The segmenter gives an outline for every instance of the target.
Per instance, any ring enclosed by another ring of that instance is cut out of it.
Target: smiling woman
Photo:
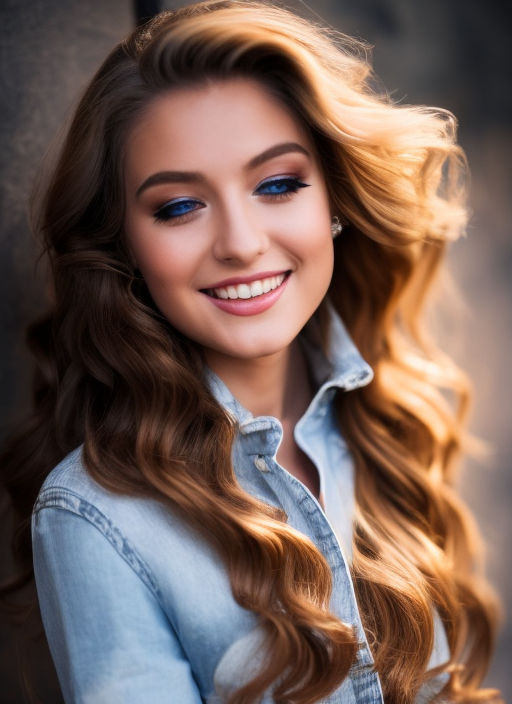
[[[202,346],[207,364],[214,371],[229,374],[230,358],[244,358],[255,361],[273,355],[272,364],[289,353],[289,346],[321,303],[331,282],[333,263],[330,206],[326,187],[313,145],[304,129],[283,105],[257,82],[241,78],[219,80],[202,85],[176,89],[154,100],[128,138],[126,148],[126,242],[157,307],[175,328]],[[253,409],[253,400],[239,397],[245,407]]]
[[[115,48],[94,77],[78,107],[52,177],[33,213],[50,265],[53,300],[47,316],[30,328],[29,341],[38,361],[32,418],[3,451],[0,467],[20,518],[18,558],[31,575],[32,557],[27,532],[31,515],[33,565],[43,622],[66,702],[175,702],[312,704],[318,702],[357,704],[500,701],[497,692],[479,689],[492,648],[497,611],[477,563],[476,530],[452,487],[453,463],[461,448],[467,387],[462,374],[421,337],[421,305],[442,259],[444,245],[464,228],[463,154],[455,142],[453,117],[440,111],[396,105],[369,90],[367,65],[358,57],[356,42],[324,31],[272,4],[228,1],[202,3],[159,15]],[[446,388],[457,402],[451,409],[446,402]]]

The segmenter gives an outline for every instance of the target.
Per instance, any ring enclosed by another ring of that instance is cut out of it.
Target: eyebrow
[[[142,192],[152,186],[169,183],[197,183],[205,180],[204,176],[198,172],[186,171],[162,171],[151,175],[139,186],[135,195],[137,199]],[[283,154],[294,152],[300,153],[310,158],[311,153],[298,143],[292,142],[288,142],[275,145],[264,151],[250,160],[244,168],[247,170],[251,170],[271,159],[275,158]]]
[[[308,157],[312,156],[304,147],[297,143],[293,142],[288,142],[273,146],[251,159],[247,165],[245,170],[250,170],[255,168],[265,162],[271,159],[286,153],[295,152],[302,153]]]

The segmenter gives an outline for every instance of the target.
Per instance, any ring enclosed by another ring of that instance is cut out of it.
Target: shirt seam
[[[157,599],[162,609],[162,595],[156,578],[149,566],[139,554],[131,542],[115,524],[112,520],[94,505],[75,492],[61,487],[54,487],[43,490],[39,497],[33,509],[33,517],[46,508],[54,508],[68,512],[78,516],[98,530],[136,575],[151,591]]]
[[[321,550],[328,561],[329,566],[334,575],[334,571],[345,571],[349,582],[351,582],[349,567],[340,548],[339,542],[332,528],[326,532],[318,532],[315,527],[315,536]],[[355,662],[351,667],[350,671],[354,673],[360,673],[365,671],[376,672],[374,658],[367,639],[355,596],[353,591],[354,601],[354,615],[360,627],[363,638],[360,640]],[[310,521],[317,514],[329,527],[329,522],[324,512],[316,505],[314,497],[310,496],[298,479],[292,475],[291,478],[303,492],[303,496],[297,502],[297,506],[302,513],[308,524],[313,525]],[[313,522],[318,526],[318,521]],[[340,555],[343,562],[340,562]]]

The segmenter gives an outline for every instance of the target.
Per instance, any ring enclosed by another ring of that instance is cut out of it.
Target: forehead
[[[147,175],[148,170],[171,167],[178,169],[203,170],[219,168],[237,163],[244,164],[257,154],[280,142],[295,141],[312,151],[312,146],[304,129],[288,109],[261,84],[253,80],[238,78],[171,90],[154,99],[129,135],[126,146],[127,172],[137,172],[138,178]]]

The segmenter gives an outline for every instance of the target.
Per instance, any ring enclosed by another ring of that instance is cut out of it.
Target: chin
[[[235,346],[232,344],[227,348],[217,347],[217,352],[236,359],[245,360],[257,359],[271,356],[283,351],[290,345],[294,338],[283,340],[278,340],[274,339],[266,341],[259,340],[245,343]]]

